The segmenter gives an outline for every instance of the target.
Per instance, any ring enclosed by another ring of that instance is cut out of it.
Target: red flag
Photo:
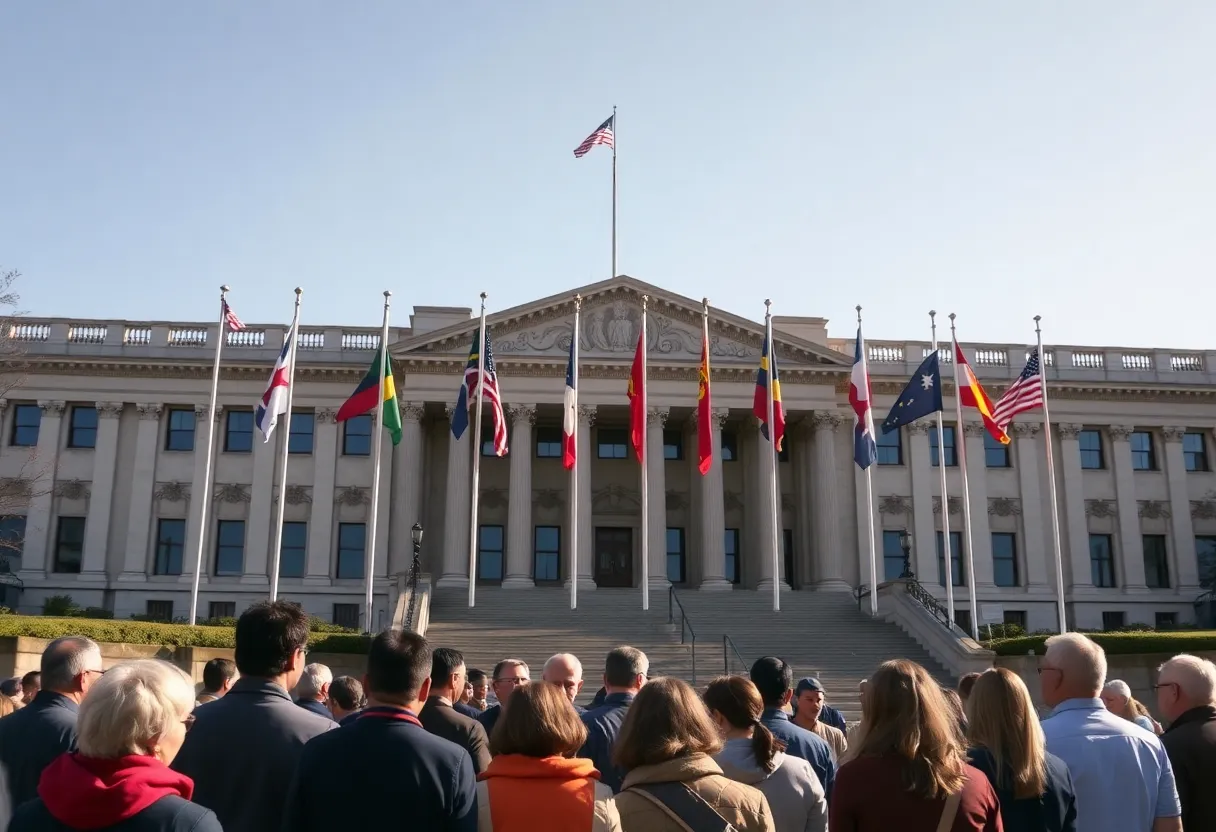
[[[958,395],[963,406],[975,408],[980,412],[983,423],[989,434],[1000,443],[1008,445],[1011,440],[1005,431],[994,419],[993,414],[994,408],[993,404],[972,370],[956,340],[954,344],[956,365],[958,376]]]
[[[712,465],[713,443],[711,420],[710,368],[708,335],[703,330],[702,356],[699,371],[697,418],[699,468],[701,475],[707,475]]]
[[[630,404],[631,441],[639,463],[644,463],[644,440],[646,420],[645,361],[645,345],[640,334],[628,384],[628,396]]]

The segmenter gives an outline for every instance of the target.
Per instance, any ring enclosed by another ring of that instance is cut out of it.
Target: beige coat
[[[758,789],[728,779],[714,760],[705,754],[695,754],[685,758],[678,758],[661,764],[633,769],[625,778],[622,791],[616,796],[616,805],[620,815],[623,832],[684,832],[683,828],[663,809],[647,797],[630,791],[631,787],[643,784],[674,782],[682,782],[711,806],[740,832],[777,832],[766,798]]]

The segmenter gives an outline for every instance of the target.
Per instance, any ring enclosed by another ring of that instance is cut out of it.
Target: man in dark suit
[[[305,666],[303,673],[296,687],[297,705],[311,712],[323,717],[333,719],[333,715],[326,705],[329,695],[330,687],[333,681],[333,674],[328,666],[318,663],[311,663]]]
[[[369,651],[364,682],[369,705],[349,727],[317,737],[306,745],[285,802],[282,820],[278,827],[287,832],[331,832],[336,829],[416,829],[437,832],[477,832],[476,782],[471,759],[462,747],[426,732],[417,716],[430,692],[431,651],[424,638],[412,632],[392,628],[375,636]]]
[[[103,673],[100,649],[96,643],[82,636],[65,636],[50,642],[41,656],[41,688],[30,704],[0,721],[0,762],[7,775],[13,807],[37,797],[37,788],[43,769],[63,753],[75,747],[78,706],[95,680]]]
[[[436,648],[432,654],[430,693],[419,715],[422,725],[428,732],[459,745],[469,753],[476,773],[483,772],[490,762],[489,742],[484,727],[476,720],[463,715],[454,710],[453,705],[464,688],[466,667],[462,654],[453,648]]]
[[[298,604],[285,601],[254,604],[241,615],[235,630],[235,659],[241,678],[223,698],[195,709],[195,722],[172,766],[194,780],[193,801],[214,811],[226,832],[264,832],[278,827],[283,808],[282,800],[305,742],[338,726],[331,718],[322,717],[295,705],[288,692],[295,687],[304,671],[309,622]]]

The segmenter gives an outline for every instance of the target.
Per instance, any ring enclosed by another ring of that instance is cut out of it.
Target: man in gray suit
[[[172,768],[194,779],[193,801],[214,811],[226,832],[261,832],[278,828],[283,811],[283,801],[305,742],[338,726],[334,722],[295,705],[288,692],[296,686],[304,670],[309,621],[297,603],[280,601],[254,604],[237,620],[235,659],[241,678],[223,698],[195,709],[195,722]]]

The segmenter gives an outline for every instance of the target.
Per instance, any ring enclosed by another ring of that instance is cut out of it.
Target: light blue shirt
[[[1065,760],[1072,777],[1077,807],[1077,832],[1150,832],[1155,818],[1181,816],[1181,809],[1171,765],[1163,746],[1156,736],[1131,722],[1108,712],[1100,699],[1069,699],[1059,704],[1042,724],[1048,751]]]

